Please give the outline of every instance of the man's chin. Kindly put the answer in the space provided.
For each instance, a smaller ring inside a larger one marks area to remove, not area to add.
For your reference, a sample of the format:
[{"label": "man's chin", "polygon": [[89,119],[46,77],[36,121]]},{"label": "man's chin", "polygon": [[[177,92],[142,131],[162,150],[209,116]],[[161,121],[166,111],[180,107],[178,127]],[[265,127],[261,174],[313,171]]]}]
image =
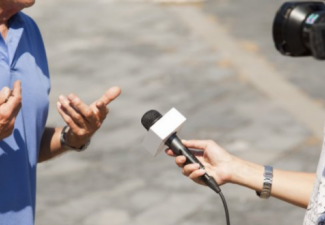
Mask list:
[{"label": "man's chin", "polygon": [[26,2],[24,8],[28,8],[34,5],[35,4],[35,0],[29,0],[27,1]]}]

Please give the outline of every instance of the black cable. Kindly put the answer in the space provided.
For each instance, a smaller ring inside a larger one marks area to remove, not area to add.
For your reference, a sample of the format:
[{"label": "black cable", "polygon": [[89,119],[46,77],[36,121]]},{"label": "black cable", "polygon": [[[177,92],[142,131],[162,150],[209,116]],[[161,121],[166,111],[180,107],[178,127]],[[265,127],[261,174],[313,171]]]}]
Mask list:
[{"label": "black cable", "polygon": [[[228,208],[227,203],[223,194],[222,193],[218,183],[215,180],[215,179],[206,173],[204,175],[199,178],[203,181],[203,182],[215,192],[219,195],[222,200],[225,212],[226,217],[227,225],[230,225],[230,221]],[[203,168],[203,165],[202,166]]]},{"label": "black cable", "polygon": [[218,193],[223,203],[224,208],[226,217],[227,225],[230,225],[230,221],[228,208],[227,203],[223,194],[221,193],[223,192],[220,192]]}]

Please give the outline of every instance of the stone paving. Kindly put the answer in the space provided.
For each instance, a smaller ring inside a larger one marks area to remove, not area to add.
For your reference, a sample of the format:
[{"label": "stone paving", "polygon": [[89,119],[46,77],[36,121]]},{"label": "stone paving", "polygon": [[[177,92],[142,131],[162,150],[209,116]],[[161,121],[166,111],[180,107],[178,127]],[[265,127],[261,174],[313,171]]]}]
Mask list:
[{"label": "stone paving", "polygon": [[[321,141],[295,118],[247,82],[218,49],[213,48],[182,22],[169,5],[151,4],[147,1],[69,0],[44,0],[37,2],[33,8],[26,10],[39,24],[46,45],[52,78],[51,107],[48,124],[55,126],[64,125],[55,107],[58,96],[62,94],[76,93],[89,104],[96,99],[110,86],[119,85],[124,92],[110,107],[110,114],[102,128],[93,138],[89,150],[81,154],[69,153],[39,165],[36,219],[36,224],[57,225],[190,225],[198,224],[202,225],[225,224],[224,212],[219,197],[207,188],[196,185],[182,175],[172,159],[163,154],[153,159],[140,145],[146,133],[139,120],[147,110],[154,109],[164,113],[174,106],[188,119],[181,133],[183,139],[214,139],[232,153],[249,160],[263,164],[270,164],[282,169],[315,172],[320,151]],[[232,185],[224,185],[222,189],[228,203],[232,224],[289,224],[301,224],[305,211],[274,199],[263,201],[256,197],[254,191]],[[228,0],[218,1],[207,1],[204,5],[192,6],[203,11],[208,15],[223,16],[224,21],[239,19],[235,12],[240,11],[241,3]],[[261,54],[279,68],[284,62],[273,59],[277,53],[271,50],[272,42]],[[304,89],[323,94],[321,86],[313,86],[314,82],[300,82],[294,79],[294,84]],[[256,32],[245,38],[261,47],[260,35]],[[230,29],[233,35],[240,39],[244,29],[237,33]],[[295,71],[286,68],[283,73],[290,74]],[[245,0],[252,5],[258,1]],[[313,60],[305,59],[314,66]],[[280,5],[279,0],[271,5]]]}]

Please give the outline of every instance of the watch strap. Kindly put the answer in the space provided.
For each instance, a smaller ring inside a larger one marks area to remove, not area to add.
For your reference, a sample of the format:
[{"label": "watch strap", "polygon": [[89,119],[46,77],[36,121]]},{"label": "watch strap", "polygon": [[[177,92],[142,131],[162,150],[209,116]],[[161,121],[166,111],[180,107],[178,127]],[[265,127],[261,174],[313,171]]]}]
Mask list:
[{"label": "watch strap", "polygon": [[267,199],[271,196],[272,183],[273,179],[273,167],[268,165],[265,165],[264,168],[264,175],[262,191],[260,192],[256,191],[256,193],[260,198]]},{"label": "watch strap", "polygon": [[67,145],[66,140],[67,133],[69,129],[69,126],[64,126],[61,132],[60,139],[60,143],[63,148],[67,150],[73,150],[79,152],[86,150],[90,143],[90,140],[89,140],[83,145],[79,148],[78,148],[71,146]]}]

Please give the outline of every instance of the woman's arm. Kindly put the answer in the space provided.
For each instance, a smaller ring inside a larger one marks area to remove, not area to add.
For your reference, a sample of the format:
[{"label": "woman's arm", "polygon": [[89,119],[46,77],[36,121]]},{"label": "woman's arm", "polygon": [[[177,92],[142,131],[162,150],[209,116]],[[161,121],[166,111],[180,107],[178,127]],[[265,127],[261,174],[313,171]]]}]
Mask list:
[{"label": "woman's arm", "polygon": [[[307,208],[309,201],[310,196],[312,191],[315,179],[315,174],[311,173],[307,173],[286,171],[274,169],[273,174],[273,179],[271,192],[271,196],[275,197],[279,199],[300,207]],[[233,164],[238,166],[234,171],[231,179],[229,182],[244,186],[249,188],[260,192],[262,190],[263,180],[264,166],[259,165],[246,161],[237,158],[238,163]]]},{"label": "woman's arm", "polygon": [[[200,178],[205,172],[214,177],[215,180],[221,185],[227,183],[234,183],[260,192],[262,190],[264,177],[264,166],[252,163],[241,159],[230,154],[213,141],[203,141],[194,140],[183,142],[186,147],[203,150],[203,154],[197,157],[205,167],[203,171],[198,164],[192,164],[184,165],[186,158],[183,156],[176,156],[176,164],[183,169],[183,174],[187,176],[197,183],[204,185]],[[308,205],[310,196],[312,191],[315,178],[315,174],[295,172],[283,171],[275,169],[273,172],[273,179],[271,192],[271,196],[275,197],[282,200],[300,207],[306,208]],[[170,149],[166,150],[168,155],[174,156],[173,152]]]}]

